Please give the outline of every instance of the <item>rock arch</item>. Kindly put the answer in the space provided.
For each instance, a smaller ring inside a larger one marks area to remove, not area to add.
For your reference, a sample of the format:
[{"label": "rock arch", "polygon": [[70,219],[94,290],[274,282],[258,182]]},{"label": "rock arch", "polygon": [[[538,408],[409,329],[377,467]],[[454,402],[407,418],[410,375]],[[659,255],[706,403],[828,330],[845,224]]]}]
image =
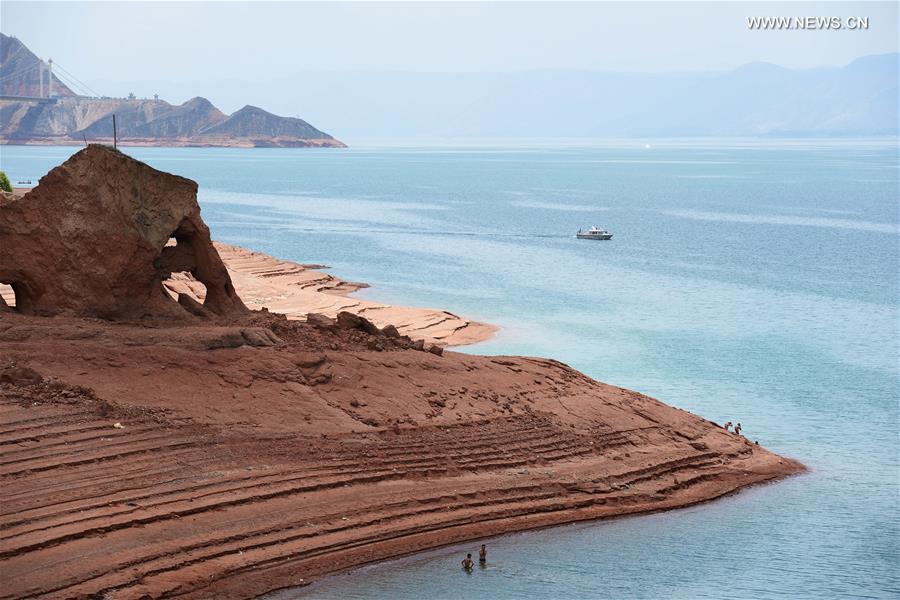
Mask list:
[{"label": "rock arch", "polygon": [[[14,286],[17,310],[47,315],[63,311],[109,318],[152,316],[188,317],[189,313],[166,293],[161,282],[174,271],[188,271],[208,288],[204,306],[211,313],[224,316],[248,311],[235,291],[229,275],[211,241],[209,230],[200,215],[196,182],[159,171],[112,148],[92,144],[43,176],[38,186],[26,194],[0,203],[0,281]],[[171,237],[176,240],[175,246],[167,245]]]}]

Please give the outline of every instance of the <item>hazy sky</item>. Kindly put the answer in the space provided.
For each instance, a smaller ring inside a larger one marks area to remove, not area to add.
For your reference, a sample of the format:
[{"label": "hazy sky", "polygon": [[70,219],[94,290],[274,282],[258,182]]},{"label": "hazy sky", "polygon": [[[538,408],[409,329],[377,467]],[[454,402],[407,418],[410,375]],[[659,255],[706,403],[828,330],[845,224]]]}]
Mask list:
[{"label": "hazy sky", "polygon": [[[29,2],[0,1],[0,27],[4,33],[18,37],[42,58],[51,58],[82,80],[148,80],[268,79],[308,70],[507,71],[552,68],[630,71],[720,70],[759,60],[791,67],[843,65],[862,55],[898,51],[898,2],[726,2],[493,3],[271,2]],[[868,31],[749,31],[746,21],[748,16],[868,16]]]}]

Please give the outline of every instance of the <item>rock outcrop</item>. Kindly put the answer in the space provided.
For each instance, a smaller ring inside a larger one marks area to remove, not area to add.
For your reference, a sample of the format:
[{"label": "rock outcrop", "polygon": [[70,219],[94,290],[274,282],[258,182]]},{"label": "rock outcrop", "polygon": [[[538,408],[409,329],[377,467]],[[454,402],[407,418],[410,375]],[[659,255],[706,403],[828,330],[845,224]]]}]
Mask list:
[{"label": "rock outcrop", "polygon": [[156,170],[110,147],[91,145],[45,175],[35,189],[20,197],[4,200],[0,208],[0,281],[13,287],[18,312],[52,314],[64,311],[107,318],[131,318],[149,315],[187,317],[193,313],[172,299],[161,283],[174,272],[188,272],[207,287],[203,307],[215,315],[233,315],[247,310],[235,292],[229,275],[210,239],[209,229],[200,217],[196,182]]}]

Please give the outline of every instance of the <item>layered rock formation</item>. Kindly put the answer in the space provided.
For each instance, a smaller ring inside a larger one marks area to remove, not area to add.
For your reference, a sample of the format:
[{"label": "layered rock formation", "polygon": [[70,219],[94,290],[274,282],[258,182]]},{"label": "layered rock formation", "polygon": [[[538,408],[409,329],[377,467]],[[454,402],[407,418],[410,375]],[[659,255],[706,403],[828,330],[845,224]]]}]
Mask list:
[{"label": "layered rock formation", "polygon": [[[246,311],[231,289],[196,208],[194,182],[159,172],[107,148],[91,146],[48,174],[36,190],[19,199],[4,198],[0,214],[0,278],[17,286],[17,311],[0,310],[0,598],[248,598],[359,564],[450,543],[532,527],[686,506],[802,471],[802,466],[700,417],[629,390],[600,383],[554,360],[460,354],[404,338],[395,326],[381,327],[348,312],[296,321],[268,311]],[[162,289],[161,278],[177,269],[191,270],[210,287],[203,306],[183,293],[178,304]],[[60,314],[50,318],[25,313],[64,310],[117,316],[114,321]]]},{"label": "layered rock formation", "polygon": [[4,200],[0,210],[0,281],[13,287],[19,312],[49,314],[65,311],[108,318],[150,315],[185,316],[186,312],[166,294],[161,282],[175,272],[189,272],[206,287],[204,307],[216,315],[229,315],[247,310],[236,294],[226,269],[212,245],[208,228],[200,217],[196,182],[161,172],[108,147],[91,145],[48,173],[33,190],[21,197]]},{"label": "layered rock formation", "polygon": [[[308,313],[318,313],[333,319],[341,312],[348,312],[365,317],[380,328],[395,326],[400,334],[442,346],[453,346],[470,344],[491,339],[497,328],[440,309],[402,306],[353,297],[352,293],[368,285],[360,283],[349,282],[315,269],[321,265],[307,265],[275,258],[266,254],[235,246],[214,242],[214,246],[225,264],[240,297],[252,309],[267,309],[285,315],[290,319],[306,320]],[[177,273],[163,283],[174,297],[187,296],[202,302],[206,290],[188,273]]]}]

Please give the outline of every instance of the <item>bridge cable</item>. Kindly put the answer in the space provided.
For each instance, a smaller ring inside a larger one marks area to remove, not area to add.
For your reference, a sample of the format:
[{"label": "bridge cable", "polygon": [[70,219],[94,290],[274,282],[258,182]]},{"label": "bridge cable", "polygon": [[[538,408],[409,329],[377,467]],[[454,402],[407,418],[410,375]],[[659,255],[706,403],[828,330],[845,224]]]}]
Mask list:
[{"label": "bridge cable", "polygon": [[31,65],[18,70],[12,73],[3,74],[0,78],[0,81],[10,79],[33,70],[39,67],[39,65]]},{"label": "bridge cable", "polygon": [[78,95],[89,96],[94,95],[90,91],[85,89],[72,81],[61,73],[54,73],[58,80],[69,88],[77,93]]},{"label": "bridge cable", "polygon": [[71,73],[56,63],[53,64],[58,67],[62,73],[65,73],[68,77],[70,79],[79,84],[83,89],[88,91],[92,96],[97,97],[101,97],[101,95],[81,81]]}]

